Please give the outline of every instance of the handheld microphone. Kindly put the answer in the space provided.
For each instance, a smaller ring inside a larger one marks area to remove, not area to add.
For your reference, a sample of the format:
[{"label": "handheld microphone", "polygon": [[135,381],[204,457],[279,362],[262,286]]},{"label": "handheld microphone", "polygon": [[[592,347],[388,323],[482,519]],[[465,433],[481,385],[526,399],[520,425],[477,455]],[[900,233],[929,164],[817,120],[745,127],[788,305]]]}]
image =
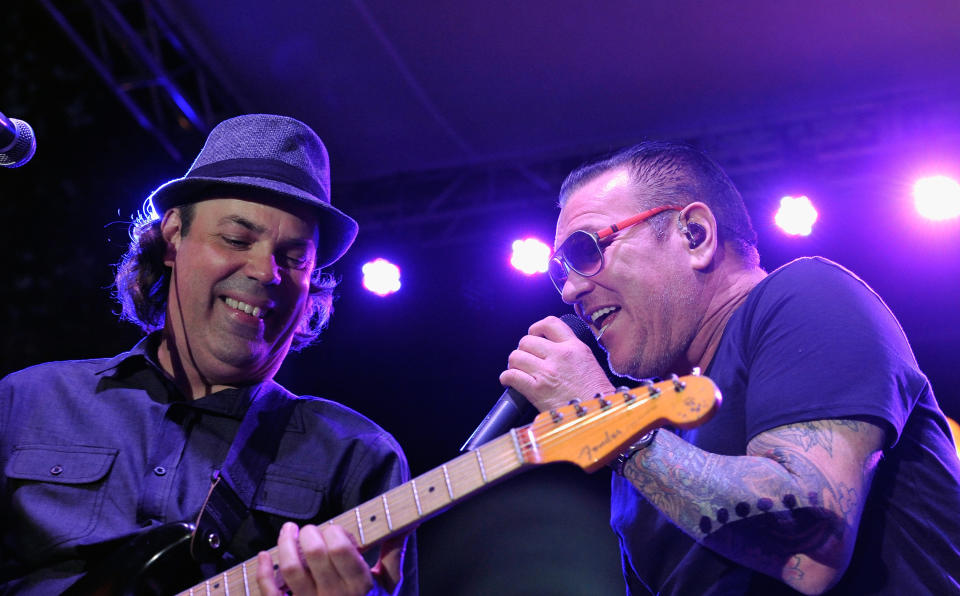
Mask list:
[{"label": "handheld microphone", "polygon": [[22,166],[32,158],[36,150],[36,142],[33,130],[30,125],[21,120],[8,118],[0,112],[0,166],[8,168],[14,168]]},{"label": "handheld microphone", "polygon": [[[521,422],[532,418],[537,412],[536,408],[518,391],[508,386],[494,406],[460,449],[461,452],[472,450],[504,433]],[[566,314],[560,317],[573,331],[577,337],[590,348],[601,367],[615,385],[622,384],[619,378],[610,373],[605,353],[595,340],[588,326],[578,317],[572,314]]]}]

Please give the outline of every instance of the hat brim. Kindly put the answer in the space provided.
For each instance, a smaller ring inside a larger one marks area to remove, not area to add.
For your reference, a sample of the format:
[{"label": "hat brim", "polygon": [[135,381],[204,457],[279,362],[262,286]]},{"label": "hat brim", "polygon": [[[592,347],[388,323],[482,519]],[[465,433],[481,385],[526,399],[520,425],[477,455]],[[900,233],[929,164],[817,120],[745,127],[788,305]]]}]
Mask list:
[{"label": "hat brim", "polygon": [[340,210],[299,188],[282,182],[255,177],[239,177],[224,178],[188,177],[169,181],[155,190],[149,197],[160,217],[169,209],[176,206],[219,197],[228,198],[232,191],[244,198],[268,198],[282,201],[291,200],[312,208],[317,218],[319,236],[316,267],[321,268],[331,265],[343,256],[352,244],[358,232],[358,223]]}]

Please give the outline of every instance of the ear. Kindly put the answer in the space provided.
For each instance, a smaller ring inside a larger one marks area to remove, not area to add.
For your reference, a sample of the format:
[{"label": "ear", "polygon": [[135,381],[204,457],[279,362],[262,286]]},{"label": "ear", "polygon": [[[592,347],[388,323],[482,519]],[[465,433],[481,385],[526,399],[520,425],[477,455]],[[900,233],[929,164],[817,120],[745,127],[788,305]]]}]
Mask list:
[{"label": "ear", "polygon": [[694,269],[702,271],[707,269],[713,261],[718,248],[717,222],[710,208],[702,202],[695,202],[686,206],[681,212],[678,219],[677,230],[681,240],[691,259],[691,264]]},{"label": "ear", "polygon": [[175,208],[166,211],[161,221],[160,228],[161,232],[166,244],[164,259],[164,264],[169,267],[173,266],[180,243],[181,239],[181,230],[182,222],[179,209]]}]

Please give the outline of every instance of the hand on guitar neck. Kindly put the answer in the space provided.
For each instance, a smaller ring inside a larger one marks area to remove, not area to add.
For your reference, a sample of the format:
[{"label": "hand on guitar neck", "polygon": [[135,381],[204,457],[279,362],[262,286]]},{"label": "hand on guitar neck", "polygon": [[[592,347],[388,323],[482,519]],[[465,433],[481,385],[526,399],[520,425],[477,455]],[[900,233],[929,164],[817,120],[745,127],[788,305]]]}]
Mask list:
[{"label": "hand on guitar neck", "polygon": [[286,593],[301,594],[367,594],[373,587],[375,581],[388,592],[392,592],[399,582],[402,565],[403,538],[386,540],[381,546],[380,559],[371,570],[360,553],[354,537],[338,525],[326,524],[322,526],[308,525],[301,528],[289,521],[282,527],[273,559],[268,552],[261,552],[257,558],[257,585],[262,596],[279,596]]}]

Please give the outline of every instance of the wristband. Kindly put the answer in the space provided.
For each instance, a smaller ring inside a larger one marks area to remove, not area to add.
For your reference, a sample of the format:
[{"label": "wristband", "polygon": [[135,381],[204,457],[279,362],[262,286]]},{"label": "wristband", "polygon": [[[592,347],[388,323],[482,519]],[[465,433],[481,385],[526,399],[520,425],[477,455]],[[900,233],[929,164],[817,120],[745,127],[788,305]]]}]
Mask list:
[{"label": "wristband", "polygon": [[636,454],[646,448],[652,443],[656,436],[658,429],[654,428],[640,437],[637,441],[615,459],[609,464],[616,474],[622,475],[624,465]]}]

